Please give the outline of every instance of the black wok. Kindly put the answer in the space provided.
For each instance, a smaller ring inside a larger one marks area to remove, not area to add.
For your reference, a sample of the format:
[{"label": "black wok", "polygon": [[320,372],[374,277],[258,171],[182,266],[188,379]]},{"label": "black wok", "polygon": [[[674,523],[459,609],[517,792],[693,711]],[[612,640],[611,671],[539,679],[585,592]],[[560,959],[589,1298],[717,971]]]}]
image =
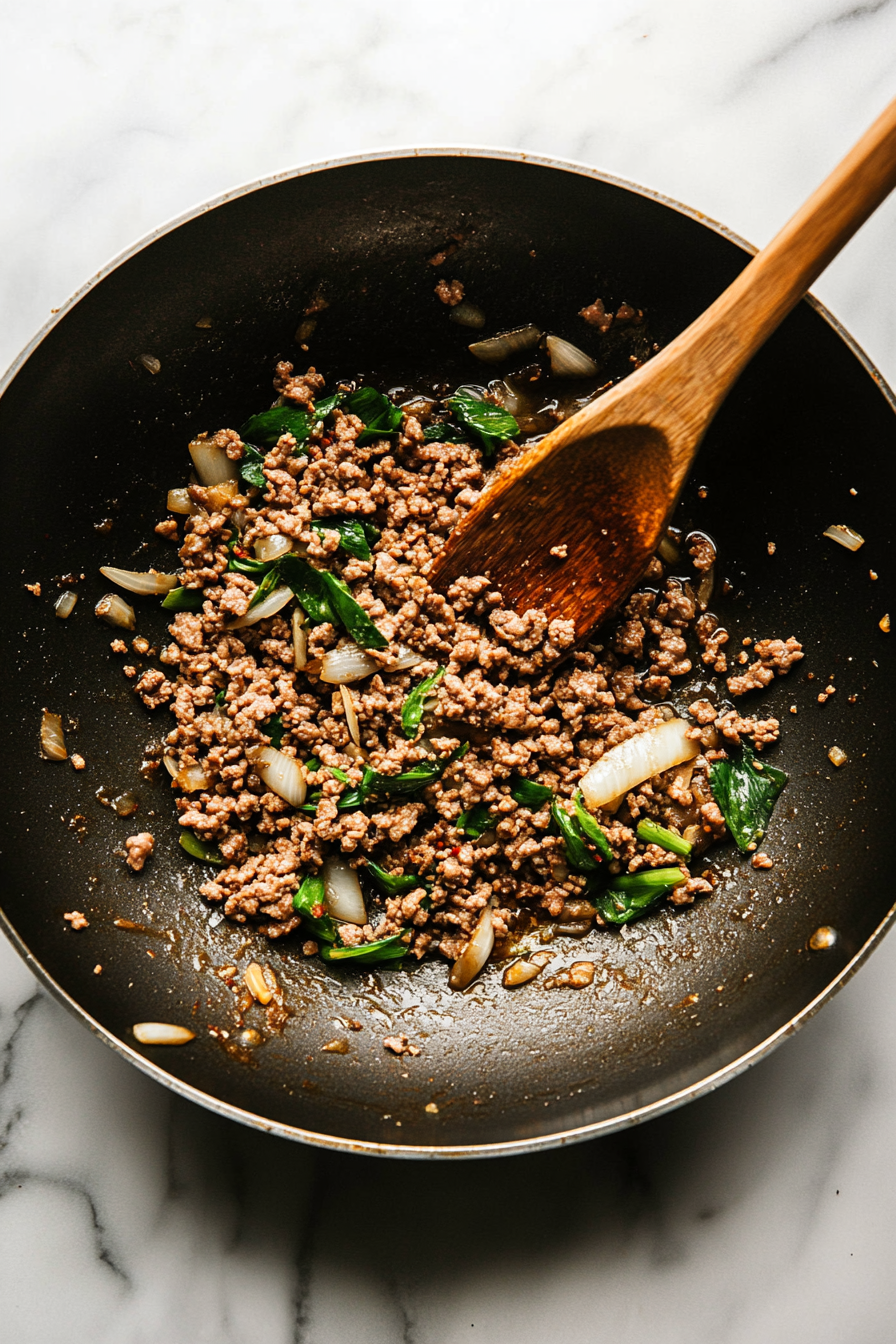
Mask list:
[{"label": "black wok", "polygon": [[[791,772],[767,841],[776,867],[757,873],[730,847],[714,852],[720,883],[712,897],[682,911],[662,911],[618,934],[594,933],[569,951],[596,959],[599,978],[591,991],[503,990],[493,967],[463,995],[450,993],[444,964],[359,973],[305,961],[288,942],[257,950],[272,963],[293,1012],[284,1032],[249,1052],[207,1029],[231,1027],[232,994],[209,967],[248,960],[250,934],[223,922],[214,928],[196,891],[205,871],[180,852],[169,790],[138,775],[143,748],[165,730],[132,696],[92,605],[107,588],[97,566],[170,567],[171,551],[151,530],[164,513],[164,490],[185,480],[187,441],[197,430],[235,424],[267,403],[275,360],[305,358],[293,340],[303,310],[317,293],[327,298],[308,357],[330,377],[371,371],[386,387],[418,377],[475,380],[464,336],[432,294],[436,273],[426,260],[457,231],[466,240],[441,273],[459,278],[488,315],[489,331],[533,320],[575,340],[578,309],[598,295],[647,308],[656,339],[671,339],[727,285],[748,258],[744,243],[678,205],[584,169],[508,156],[437,151],[347,162],[281,178],[203,208],[139,246],[90,284],[39,337],[10,376],[0,409],[8,520],[3,539],[8,618],[4,684],[3,908],[7,932],[46,987],[109,1043],[174,1090],[244,1122],[321,1145],[399,1155],[480,1155],[550,1146],[633,1123],[707,1091],[760,1057],[809,1017],[857,967],[894,918],[887,797],[893,754],[891,643],[879,628],[891,566],[895,400],[862,354],[819,304],[802,302],[752,364],[714,422],[678,520],[714,533],[733,591],[719,613],[738,635],[800,637],[807,659],[764,697],[761,710],[785,720],[776,760]],[[84,772],[39,758],[38,727],[43,706],[77,719],[67,743],[89,762]],[[138,1047],[129,1028],[140,1019],[194,1024],[198,1038],[182,1050]],[[126,835],[144,827],[156,835],[156,854],[142,875],[131,875],[118,852]],[[54,618],[55,576],[84,572],[73,617]],[[832,522],[848,522],[869,540],[853,555],[820,535]],[[138,602],[138,630],[157,642],[166,625],[156,601]],[[392,1058],[381,1038],[402,1030],[423,1048],[418,1059]],[[95,795],[135,792],[141,810],[123,819]],[[838,934],[827,951],[809,950],[809,936],[823,924]],[[90,927],[74,933],[61,915],[82,909]],[[835,743],[850,759],[838,772],[826,755]],[[349,1041],[348,1055],[321,1051],[334,1038]],[[146,353],[162,362],[155,377],[139,362]],[[822,706],[816,696],[833,679],[837,693]],[[40,580],[40,600],[22,586]]]}]

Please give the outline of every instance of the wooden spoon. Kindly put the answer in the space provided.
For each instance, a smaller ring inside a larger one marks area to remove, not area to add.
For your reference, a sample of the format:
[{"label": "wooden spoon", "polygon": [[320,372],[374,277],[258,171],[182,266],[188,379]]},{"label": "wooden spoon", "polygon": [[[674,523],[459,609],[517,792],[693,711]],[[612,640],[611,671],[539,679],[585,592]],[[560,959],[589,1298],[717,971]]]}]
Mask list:
[{"label": "wooden spoon", "polygon": [[535,607],[573,623],[579,640],[619,603],[641,578],[673,510],[704,435],[716,411],[743,368],[840,249],[896,185],[896,103],[895,99],[810,199],[709,308],[658,355],[498,471],[432,563],[429,581],[443,589],[462,575],[487,574],[508,605],[520,613]]}]

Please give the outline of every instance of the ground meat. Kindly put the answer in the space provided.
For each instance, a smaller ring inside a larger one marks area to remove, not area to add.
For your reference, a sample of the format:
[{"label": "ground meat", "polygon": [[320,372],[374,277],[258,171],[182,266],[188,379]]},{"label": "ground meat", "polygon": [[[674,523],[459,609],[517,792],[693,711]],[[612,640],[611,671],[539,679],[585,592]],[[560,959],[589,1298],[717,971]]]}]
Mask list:
[{"label": "ground meat", "polygon": [[73,930],[79,930],[89,926],[89,922],[83,912],[74,909],[73,911],[64,913],[63,919],[68,922]]},{"label": "ground meat", "polygon": [[420,1047],[410,1042],[408,1036],[401,1034],[396,1036],[392,1036],[384,1038],[383,1043],[384,1047],[395,1055],[400,1056],[408,1055],[413,1057],[419,1055],[421,1051]]},{"label": "ground meat", "polygon": [[445,304],[452,307],[457,305],[464,299],[464,285],[458,280],[447,281],[443,278],[438,281],[434,291],[441,301]]},{"label": "ground meat", "polygon": [[694,568],[702,573],[708,571],[716,561],[716,550],[714,545],[708,538],[701,534],[696,534],[689,540],[688,552],[691,557]]},{"label": "ground meat", "polygon": [[154,531],[159,535],[167,539],[173,540],[177,540],[177,523],[176,519],[170,518],[162,521],[155,525]]},{"label": "ground meat", "polygon": [[606,312],[603,301],[598,297],[593,303],[578,311],[579,315],[590,325],[597,327],[602,333],[606,333],[613,324],[613,315]]},{"label": "ground meat", "polygon": [[759,659],[750,665],[744,674],[731,676],[727,680],[728,689],[732,695],[741,695],[751,690],[764,688],[773,680],[774,676],[786,674],[794,663],[804,657],[801,644],[792,636],[785,641],[778,639],[766,639],[755,642],[754,651]]},{"label": "ground meat", "polygon": [[142,870],[147,859],[151,856],[154,846],[154,836],[146,831],[128,838],[125,842],[127,853],[126,863],[135,873]]},{"label": "ground meat", "polygon": [[[513,611],[486,575],[465,575],[442,594],[430,588],[425,569],[483,488],[487,471],[479,445],[426,440],[434,404],[422,397],[385,438],[370,433],[343,402],[300,443],[284,432],[260,462],[265,486],[242,496],[191,485],[196,512],[184,520],[182,588],[196,594],[194,607],[171,614],[169,640],[157,653],[138,635],[126,671],[146,708],[171,710],[161,747],[173,777],[179,824],[218,859],[200,890],[229,919],[317,955],[323,936],[292,904],[298,888],[336,858],[359,874],[369,923],[339,926],[344,948],[397,939],[415,959],[434,952],[455,960],[488,907],[499,946],[553,920],[583,932],[594,922],[587,877],[573,866],[550,809],[553,798],[574,823],[573,798],[583,775],[606,751],[659,724],[696,663],[700,676],[689,711],[702,753],[692,765],[643,782],[611,813],[596,814],[612,854],[613,873],[676,865],[678,857],[636,835],[639,817],[677,829],[699,826],[701,849],[727,832],[709,785],[709,764],[741,739],[766,748],[778,738],[777,720],[742,717],[723,704],[724,690],[703,678],[725,671],[728,635],[711,612],[698,613],[695,589],[715,554],[710,542],[693,535],[689,548],[696,575],[672,577],[657,559],[600,642],[576,648],[574,625],[543,610]],[[291,538],[294,559],[338,578],[337,591],[377,627],[387,647],[370,651],[367,670],[350,688],[358,726],[349,724],[341,690],[321,679],[322,658],[347,640],[343,608],[307,606],[305,665],[296,670],[291,608],[258,623],[243,625],[263,576],[253,562],[256,542],[276,534]],[[280,362],[273,385],[283,401],[312,412],[325,387],[321,375]],[[261,748],[302,763],[306,797],[299,809],[283,799]],[[774,676],[803,655],[796,641],[764,640],[755,645],[756,666]],[[624,303],[611,318],[598,301],[581,315],[598,328],[642,319]],[[544,984],[582,988],[593,981],[594,964],[579,961]],[[690,876],[669,894],[673,906],[711,891],[708,879]],[[235,430],[200,436],[240,462],[246,449]],[[151,835],[128,839],[128,864],[138,872],[152,848]],[[550,789],[547,802],[520,796],[519,777]],[[436,290],[450,305],[464,296],[460,282],[442,280]],[[418,716],[408,728],[402,714],[425,678]],[[418,1051],[400,1034],[384,1043],[398,1054]],[[353,548],[344,545],[347,521],[355,524]]]}]

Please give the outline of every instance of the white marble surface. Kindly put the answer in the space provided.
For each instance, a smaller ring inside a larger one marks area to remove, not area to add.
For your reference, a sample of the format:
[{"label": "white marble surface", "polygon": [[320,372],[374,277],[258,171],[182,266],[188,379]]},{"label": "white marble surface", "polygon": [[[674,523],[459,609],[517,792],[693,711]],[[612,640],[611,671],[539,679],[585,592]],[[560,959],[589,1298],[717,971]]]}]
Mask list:
[{"label": "white marble surface", "polygon": [[[42,993],[5,943],[0,943],[0,1318],[15,1344],[225,1344],[232,1340],[445,1344],[466,1340],[660,1341],[664,1344],[890,1344],[896,1307],[891,1250],[896,1223],[896,1035],[896,942],[891,938],[844,993],[790,1045],[718,1094],[638,1130],[566,1151],[502,1162],[420,1166],[323,1154],[250,1132],[175,1099],[96,1042]],[[300,162],[402,143],[499,144],[583,160],[681,198],[761,244],[896,91],[895,0],[497,0],[436,6],[408,0],[267,6],[256,1],[34,0],[0,9],[0,182],[0,362],[6,363],[75,287],[137,236],[209,195]],[[896,378],[896,199],[884,206],[815,287],[893,382]]]}]

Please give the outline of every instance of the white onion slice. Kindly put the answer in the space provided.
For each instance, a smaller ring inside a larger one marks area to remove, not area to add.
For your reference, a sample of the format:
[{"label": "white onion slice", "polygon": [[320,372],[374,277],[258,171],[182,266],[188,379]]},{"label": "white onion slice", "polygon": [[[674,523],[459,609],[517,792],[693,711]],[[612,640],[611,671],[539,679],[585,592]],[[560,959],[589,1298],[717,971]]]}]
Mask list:
[{"label": "white onion slice", "polygon": [[351,642],[341,647],[327,651],[321,659],[320,679],[331,684],[342,684],[362,679],[378,669],[380,664],[355,643]]},{"label": "white onion slice", "polygon": [[398,656],[385,664],[384,670],[388,672],[395,672],[410,669],[424,661],[423,657],[402,645],[398,645]]},{"label": "white onion slice", "polygon": [[292,548],[292,538],[276,533],[272,535],[259,538],[254,545],[255,558],[263,562],[272,561],[289,552]]},{"label": "white onion slice", "polygon": [[322,874],[324,880],[326,903],[332,917],[341,921],[358,925],[365,925],[367,918],[363,896],[357,874],[346,862],[338,858],[329,857],[323,865]]},{"label": "white onion slice", "polygon": [[305,802],[306,784],[304,767],[300,762],[271,746],[247,749],[246,756],[259,776],[268,788],[296,808]]},{"label": "white onion slice", "polygon": [[214,486],[228,480],[238,480],[238,465],[228,457],[224,449],[206,440],[197,439],[190,443],[189,450],[199,482],[205,487]]},{"label": "white onion slice", "polygon": [[99,600],[95,607],[95,615],[109,624],[114,626],[132,631],[135,629],[136,621],[134,609],[116,593],[106,595]]},{"label": "white onion slice", "polygon": [[127,591],[140,595],[157,595],[167,593],[180,584],[178,575],[161,573],[128,571],[108,566],[100,566],[100,573]]},{"label": "white onion slice", "polygon": [[234,479],[230,479],[207,488],[208,501],[214,511],[220,511],[231,503],[238,493],[238,482]]},{"label": "white onion slice", "polygon": [[62,619],[66,619],[71,615],[78,600],[78,595],[75,591],[67,590],[60,595],[55,604],[55,612],[56,616]]},{"label": "white onion slice", "polygon": [[132,1030],[135,1037],[140,1043],[150,1045],[184,1045],[195,1038],[195,1033],[187,1028],[174,1024],[151,1022],[134,1024]]},{"label": "white onion slice", "polygon": [[584,352],[570,343],[556,336],[548,336],[545,341],[550,359],[552,372],[555,376],[577,378],[595,376],[598,371],[598,365]]},{"label": "white onion slice", "polygon": [[243,616],[229,623],[224,627],[228,630],[234,630],[246,627],[277,614],[293,597],[292,589],[286,586],[281,586],[273,591],[259,603],[249,608]]},{"label": "white onion slice", "polygon": [[347,725],[351,739],[360,748],[360,728],[354,701],[353,693],[347,685],[340,683],[340,690],[346,717]]},{"label": "white onion slice", "polygon": [[485,324],[485,314],[478,306],[467,300],[463,300],[458,304],[450,308],[448,316],[450,320],[462,326],[475,329],[481,329]]},{"label": "white onion slice", "polygon": [[685,736],[690,726],[684,719],[673,718],[610,749],[593,765],[582,779],[580,785],[586,804],[592,809],[604,806],[648,779],[699,754],[700,743]]},{"label": "white onion slice", "polygon": [[449,986],[453,989],[461,990],[466,988],[484,967],[494,947],[494,932],[492,918],[492,910],[495,899],[493,896],[482,913],[464,950],[454,964],[449,976]]},{"label": "white onion slice", "polygon": [[178,773],[179,767],[177,759],[171,754],[167,753],[163,755],[163,763],[167,771],[172,778],[176,777]]},{"label": "white onion slice", "polygon": [[837,542],[850,551],[857,551],[864,543],[864,538],[852,529],[845,525],[832,525],[825,530],[823,535]]},{"label": "white onion slice", "polygon": [[201,765],[191,764],[179,769],[174,777],[176,783],[183,792],[196,792],[208,788],[211,782]]},{"label": "white onion slice", "polygon": [[188,515],[194,510],[187,486],[168,490],[166,503],[168,511],[178,514]]},{"label": "white onion slice", "polygon": [[308,645],[307,634],[304,628],[305,615],[301,608],[297,607],[293,610],[292,623],[292,636],[294,648],[294,666],[297,671],[303,670],[307,663],[307,651]]},{"label": "white onion slice", "polygon": [[530,324],[471,344],[468,348],[475,357],[487,363],[499,363],[537,345],[542,334],[539,328]]},{"label": "white onion slice", "polygon": [[65,746],[61,716],[44,709],[42,716],[40,732],[40,739],[42,752],[45,758],[51,760],[66,760],[68,754]]}]

